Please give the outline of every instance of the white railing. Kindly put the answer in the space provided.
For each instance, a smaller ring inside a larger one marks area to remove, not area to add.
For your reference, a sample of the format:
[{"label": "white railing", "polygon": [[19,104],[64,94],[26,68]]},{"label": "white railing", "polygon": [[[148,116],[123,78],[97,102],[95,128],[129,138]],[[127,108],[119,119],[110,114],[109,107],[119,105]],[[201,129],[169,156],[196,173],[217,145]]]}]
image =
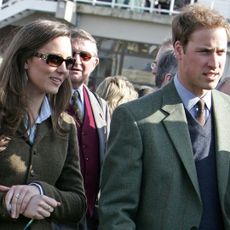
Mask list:
[{"label": "white railing", "polygon": [[[136,12],[150,12],[150,13],[154,12],[171,15],[179,12],[179,9],[175,3],[175,0],[171,0],[169,5],[167,7],[163,7],[162,9],[161,5],[158,2],[158,0],[107,0],[73,0],[73,2],[89,4],[95,6],[104,6],[112,8],[118,8]],[[10,7],[10,6],[24,0],[0,0],[0,10],[3,9]],[[194,4],[194,0],[190,0],[190,4]],[[43,0],[46,1],[56,1],[54,0]],[[146,6],[147,1],[148,2],[148,6]],[[69,1],[67,0],[61,0],[64,1]]]},{"label": "white railing", "polygon": [[[180,9],[183,5],[178,5],[178,4],[176,0],[171,0],[169,5],[167,7],[163,7],[163,9],[161,6],[158,2],[158,0],[71,0],[74,2],[86,4],[96,6],[103,6],[113,8],[117,8],[124,9],[135,12],[147,12],[151,13],[155,12],[161,14],[173,15],[174,14],[179,13]],[[211,8],[217,9],[222,15],[228,18],[230,18],[230,0],[197,0],[197,2],[207,5]],[[3,9],[10,7],[12,5],[25,0],[0,0],[0,10]],[[69,0],[43,0],[46,1],[71,1]],[[188,4],[192,4],[196,1],[194,0],[189,0],[191,1],[186,1],[190,3]],[[178,1],[183,3],[183,0]],[[148,2],[148,6],[146,6],[147,1]]]},{"label": "white railing", "polygon": [[[179,12],[179,8],[175,5],[175,0],[171,0],[169,4],[165,7],[161,7],[161,6],[158,2],[158,0],[148,0],[150,1],[144,0],[75,0],[75,2],[80,3],[85,3],[93,5],[102,6],[108,6],[106,7],[125,9],[130,11],[139,12],[147,12],[151,13],[153,12],[170,15],[175,14]],[[190,0],[192,4],[193,2],[194,4],[194,0]],[[148,1],[148,6],[146,6],[146,5]]]}]

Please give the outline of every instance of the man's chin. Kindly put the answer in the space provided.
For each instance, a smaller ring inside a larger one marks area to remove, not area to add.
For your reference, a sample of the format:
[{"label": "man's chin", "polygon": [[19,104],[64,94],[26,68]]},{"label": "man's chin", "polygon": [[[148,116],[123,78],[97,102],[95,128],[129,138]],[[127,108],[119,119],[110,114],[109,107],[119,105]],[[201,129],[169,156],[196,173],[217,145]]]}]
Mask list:
[{"label": "man's chin", "polygon": [[77,88],[81,85],[83,84],[83,80],[82,77],[77,78],[79,77],[73,77],[75,78],[71,77],[71,80],[73,88]]}]

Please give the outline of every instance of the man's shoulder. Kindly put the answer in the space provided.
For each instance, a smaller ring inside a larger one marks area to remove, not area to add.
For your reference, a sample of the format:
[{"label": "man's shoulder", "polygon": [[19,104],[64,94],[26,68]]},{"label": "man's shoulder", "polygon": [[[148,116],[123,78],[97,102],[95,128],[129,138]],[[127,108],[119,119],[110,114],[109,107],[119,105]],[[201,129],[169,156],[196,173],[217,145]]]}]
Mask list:
[{"label": "man's shoulder", "polygon": [[[180,101],[179,97],[176,92],[175,88],[172,83],[171,87],[168,83],[169,86],[166,85],[166,86],[162,88],[144,96],[124,104],[120,105],[121,110],[125,110],[129,113],[133,115],[137,120],[142,119],[145,117],[148,117],[159,113],[165,105],[171,105],[169,106],[177,105]],[[124,111],[119,112],[122,114]]]},{"label": "man's shoulder", "polygon": [[[88,94],[90,99],[95,98],[93,99],[97,99],[93,101],[96,102],[101,106],[99,107],[103,108],[107,103],[107,102],[97,94],[93,91],[89,89],[86,85],[82,86],[85,88]],[[92,103],[91,99],[90,102]]]},{"label": "man's shoulder", "polygon": [[227,94],[220,91],[216,89],[214,89],[212,93],[213,95],[213,97],[217,97],[222,99],[223,100],[224,100],[228,103],[230,103],[230,95]]},{"label": "man's shoulder", "polygon": [[152,93],[151,93],[142,97],[131,101],[120,105],[120,106],[117,107],[121,110],[125,109],[123,110],[129,111],[129,113],[133,114],[134,118],[135,116],[137,120],[138,119],[141,117],[147,116],[154,113],[156,111],[160,109],[162,105],[162,92],[154,92]]}]

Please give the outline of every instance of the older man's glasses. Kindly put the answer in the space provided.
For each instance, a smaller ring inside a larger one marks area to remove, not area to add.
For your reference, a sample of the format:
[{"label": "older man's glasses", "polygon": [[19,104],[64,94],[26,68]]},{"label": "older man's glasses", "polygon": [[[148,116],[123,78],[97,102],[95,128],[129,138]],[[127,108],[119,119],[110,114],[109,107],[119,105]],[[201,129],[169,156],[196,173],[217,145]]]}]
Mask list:
[{"label": "older man's glasses", "polygon": [[88,52],[84,51],[81,51],[77,52],[73,52],[73,57],[75,57],[77,53],[78,55],[79,53],[80,58],[84,61],[89,61],[92,57],[92,55]]},{"label": "older man's glasses", "polygon": [[66,69],[71,70],[75,63],[75,59],[70,57],[65,59],[62,57],[58,55],[54,54],[45,54],[37,52],[37,53],[34,54],[34,56],[42,59],[42,60],[46,61],[47,64],[52,67],[59,67],[64,61],[66,65]]}]

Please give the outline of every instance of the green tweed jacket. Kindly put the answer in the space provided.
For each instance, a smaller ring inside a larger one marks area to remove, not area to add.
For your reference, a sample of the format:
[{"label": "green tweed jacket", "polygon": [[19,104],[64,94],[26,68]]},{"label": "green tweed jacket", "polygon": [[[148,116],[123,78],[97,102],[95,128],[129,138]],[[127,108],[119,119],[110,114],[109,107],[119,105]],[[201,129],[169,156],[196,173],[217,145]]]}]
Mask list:
[{"label": "green tweed jacket", "polygon": [[[202,206],[192,147],[184,107],[172,81],[164,88],[147,96],[120,106],[113,114],[108,145],[108,154],[105,160],[102,173],[101,196],[99,202],[99,217],[100,223],[99,230],[186,230],[199,228],[202,212]],[[213,113],[215,136],[215,144],[218,187],[222,214],[226,230],[230,230],[230,111],[230,97],[213,89],[212,94]]]},{"label": "green tweed jacket", "polygon": [[[61,202],[61,206],[57,207],[50,217],[43,220],[35,220],[29,229],[36,230],[47,230],[52,229],[51,222],[78,222],[86,212],[86,200],[83,187],[82,178],[80,171],[78,149],[78,145],[76,135],[76,130],[74,121],[71,116],[70,116],[65,113],[62,114],[62,122],[67,132],[63,135],[58,134],[53,132],[51,117],[38,126],[34,144],[30,144],[26,139],[18,135],[10,141],[8,146],[5,151],[0,152],[0,184],[7,186],[22,184],[28,184],[34,182],[38,183],[42,186],[45,195],[49,196]],[[21,215],[16,221],[11,219],[4,208],[2,199],[4,194],[0,192],[0,230],[23,230],[27,222],[30,220]]]}]

